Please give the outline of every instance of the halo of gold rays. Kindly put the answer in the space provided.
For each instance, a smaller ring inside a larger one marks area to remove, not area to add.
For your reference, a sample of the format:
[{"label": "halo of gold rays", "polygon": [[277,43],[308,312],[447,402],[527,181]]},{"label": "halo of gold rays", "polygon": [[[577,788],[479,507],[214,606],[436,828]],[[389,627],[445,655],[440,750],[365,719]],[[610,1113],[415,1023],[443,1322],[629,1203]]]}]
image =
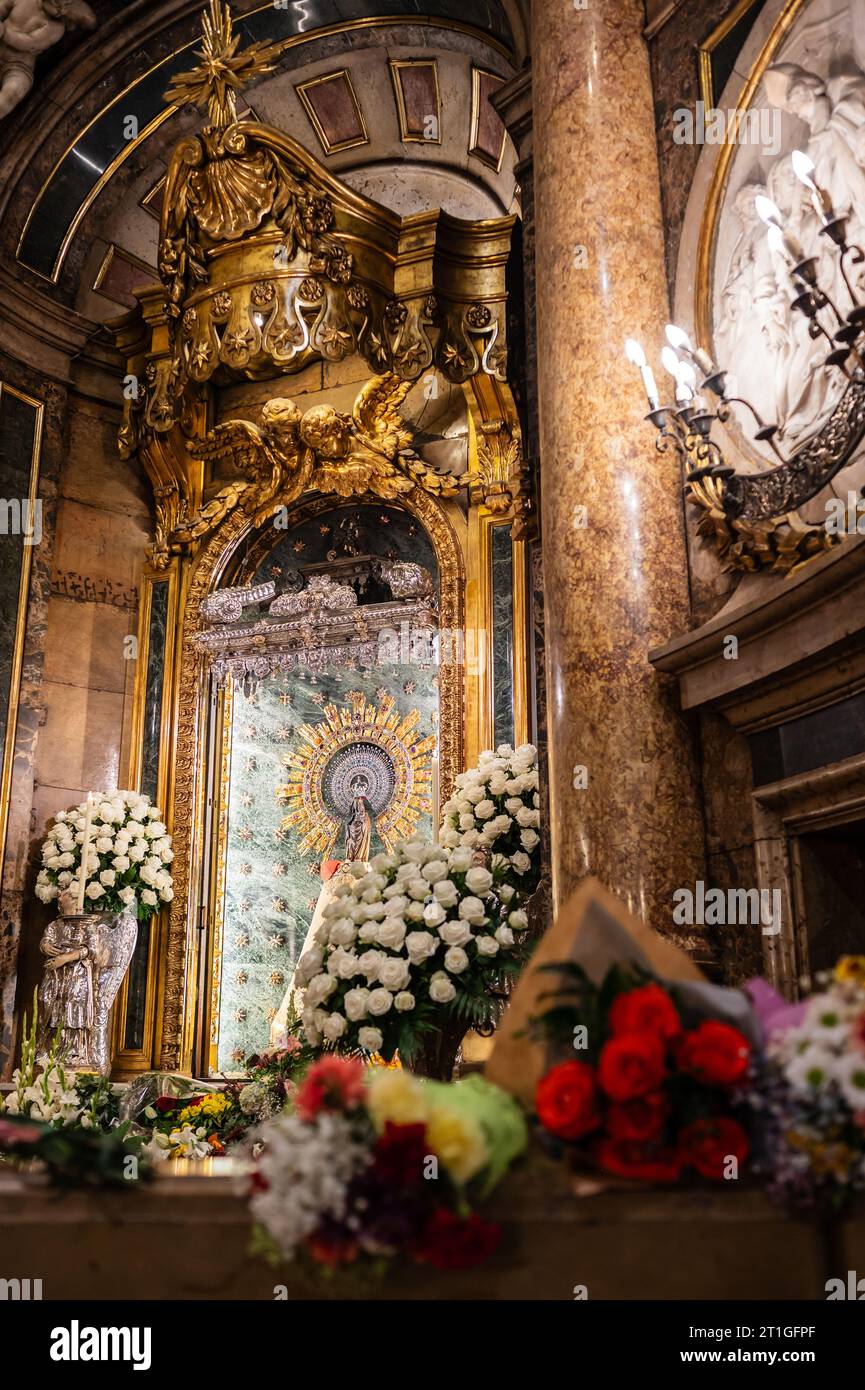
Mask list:
[{"label": "halo of gold rays", "polygon": [[206,104],[210,124],[218,128],[226,127],[237,121],[236,94],[255,79],[272,71],[275,63],[287,46],[284,42],[255,41],[238,54],[240,37],[234,35],[230,6],[223,0],[209,0],[208,9],[202,15],[203,44],[196,54],[201,60],[200,66],[173,78],[165,95],[166,102],[178,105],[193,104],[203,108]]},{"label": "halo of gold rays", "polygon": [[323,793],[324,776],[330,760],[341,750],[358,743],[372,744],[387,753],[395,771],[395,790],[390,804],[376,819],[376,832],[387,849],[415,832],[421,814],[431,811],[431,759],[437,743],[434,736],[419,735],[420,713],[416,708],[401,716],[394,697],[386,694],[376,703],[368,702],[363,692],[351,692],[348,706],[325,705],[325,720],[315,725],[303,724],[298,731],[302,742],[282,757],[288,771],[286,784],[277,788],[277,797],[289,810],[281,825],[299,834],[301,855],[314,850],[326,857],[334,847],[344,824],[327,807]]}]

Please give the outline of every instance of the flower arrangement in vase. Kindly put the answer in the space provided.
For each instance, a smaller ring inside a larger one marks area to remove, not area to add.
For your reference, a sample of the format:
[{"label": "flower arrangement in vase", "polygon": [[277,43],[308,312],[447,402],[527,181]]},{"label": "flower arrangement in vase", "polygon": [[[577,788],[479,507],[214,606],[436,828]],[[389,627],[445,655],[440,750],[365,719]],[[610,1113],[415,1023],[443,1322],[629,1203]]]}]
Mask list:
[{"label": "flower arrangement in vase", "polygon": [[[133,913],[139,921],[147,921],[161,904],[173,900],[173,881],[168,867],[174,858],[170,837],[157,807],[144,795],[130,790],[92,794],[88,801],[58,813],[42,847],[42,865],[37,878],[35,893],[43,903],[50,903],[65,893],[77,895],[81,911],[111,914]],[[87,847],[84,885],[81,893],[81,864],[85,843]]]},{"label": "flower arrangement in vase", "polygon": [[479,767],[459,778],[452,798],[445,804],[440,844],[406,841],[355,870],[352,878],[337,886],[316,937],[303,952],[295,979],[304,992],[302,1020],[308,1042],[344,1051],[378,1054],[389,1062],[398,1051],[403,1062],[446,1080],[450,1075],[459,1043],[470,1027],[489,1027],[501,1006],[504,982],[518,973],[526,957],[527,915],[522,905],[537,885],[539,863],[537,751],[530,746],[482,754]]}]

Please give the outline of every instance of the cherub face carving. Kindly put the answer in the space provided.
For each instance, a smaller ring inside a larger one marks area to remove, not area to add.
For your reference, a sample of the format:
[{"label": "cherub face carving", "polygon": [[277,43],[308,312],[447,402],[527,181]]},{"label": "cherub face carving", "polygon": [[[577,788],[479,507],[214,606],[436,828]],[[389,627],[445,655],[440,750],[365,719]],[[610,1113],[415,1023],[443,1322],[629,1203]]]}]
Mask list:
[{"label": "cherub face carving", "polygon": [[300,424],[300,437],[305,444],[324,459],[343,459],[349,451],[351,439],[350,421],[330,406],[323,405],[312,408],[305,413]]},{"label": "cherub face carving", "polygon": [[262,427],[266,433],[278,439],[296,435],[301,419],[301,412],[292,400],[281,398],[277,398],[269,401],[263,406],[261,415]]}]

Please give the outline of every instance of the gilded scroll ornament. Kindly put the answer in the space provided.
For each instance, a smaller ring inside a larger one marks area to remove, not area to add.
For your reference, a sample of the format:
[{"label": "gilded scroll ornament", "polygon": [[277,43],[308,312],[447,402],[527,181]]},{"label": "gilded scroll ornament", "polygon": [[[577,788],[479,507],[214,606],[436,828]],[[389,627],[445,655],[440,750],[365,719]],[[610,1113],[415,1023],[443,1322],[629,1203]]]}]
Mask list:
[{"label": "gilded scroll ornament", "polygon": [[794,512],[782,517],[763,520],[744,520],[731,517],[723,504],[725,480],[709,475],[687,483],[686,494],[689,502],[702,511],[697,526],[698,535],[712,542],[726,572],[746,572],[769,571],[777,573],[790,573],[806,562],[831,549],[838,539],[823,526],[808,526]]},{"label": "gilded scroll ornament", "polygon": [[509,430],[504,421],[498,420],[482,424],[477,451],[479,481],[485,505],[495,514],[504,514],[510,510],[520,489],[519,467],[521,459],[521,450],[519,438]]},{"label": "gilded scroll ornament", "polygon": [[351,416],[323,404],[302,413],[293,401],[277,398],[264,404],[260,427],[242,419],[218,424],[203,440],[190,442],[190,452],[209,463],[231,468],[241,475],[170,532],[162,557],[202,539],[239,505],[257,526],[271,518],[277,506],[287,507],[309,488],[343,498],[370,493],[390,501],[419,487],[436,496],[451,496],[460,490],[459,480],[438,475],[424,463],[412,446],[412,435],[397,411],[411,386],[390,373],[368,381],[356,399]]},{"label": "gilded scroll ornament", "polygon": [[386,847],[413,834],[422,813],[430,811],[431,758],[436,746],[436,738],[419,734],[420,713],[415,709],[402,716],[392,695],[385,694],[379,704],[368,703],[362,693],[354,692],[349,707],[324,706],[325,721],[313,726],[305,724],[298,730],[300,743],[283,756],[288,781],[275,792],[288,809],[283,826],[300,836],[300,852],[328,856],[335,848],[347,816],[346,791],[357,777],[364,775],[375,814],[377,833]]}]

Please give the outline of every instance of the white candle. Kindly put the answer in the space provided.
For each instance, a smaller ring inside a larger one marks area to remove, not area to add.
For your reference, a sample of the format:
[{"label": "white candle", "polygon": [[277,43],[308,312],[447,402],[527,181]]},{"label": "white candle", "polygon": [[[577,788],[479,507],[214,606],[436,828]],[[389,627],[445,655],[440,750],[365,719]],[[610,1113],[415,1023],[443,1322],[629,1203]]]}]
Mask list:
[{"label": "white candle", "polygon": [[815,165],[808,155],[799,150],[793,150],[791,160],[795,172],[800,181],[810,190],[812,205],[825,225],[834,218],[834,211],[828,194],[817,185],[813,177]]},{"label": "white candle", "polygon": [[651,411],[659,410],[660,402],[653,373],[647,363],[644,351],[638,341],[628,338],[625,343],[625,354],[628,360],[639,369]]},{"label": "white candle", "polygon": [[88,793],[83,841],[81,848],[81,861],[78,888],[78,913],[83,913],[85,909],[85,891],[87,875],[87,865],[92,824],[93,802],[92,793]]},{"label": "white candle", "polygon": [[432,843],[438,846],[440,830],[439,824],[440,818],[439,806],[440,786],[439,757],[435,756],[432,763],[431,800],[432,824]]}]

